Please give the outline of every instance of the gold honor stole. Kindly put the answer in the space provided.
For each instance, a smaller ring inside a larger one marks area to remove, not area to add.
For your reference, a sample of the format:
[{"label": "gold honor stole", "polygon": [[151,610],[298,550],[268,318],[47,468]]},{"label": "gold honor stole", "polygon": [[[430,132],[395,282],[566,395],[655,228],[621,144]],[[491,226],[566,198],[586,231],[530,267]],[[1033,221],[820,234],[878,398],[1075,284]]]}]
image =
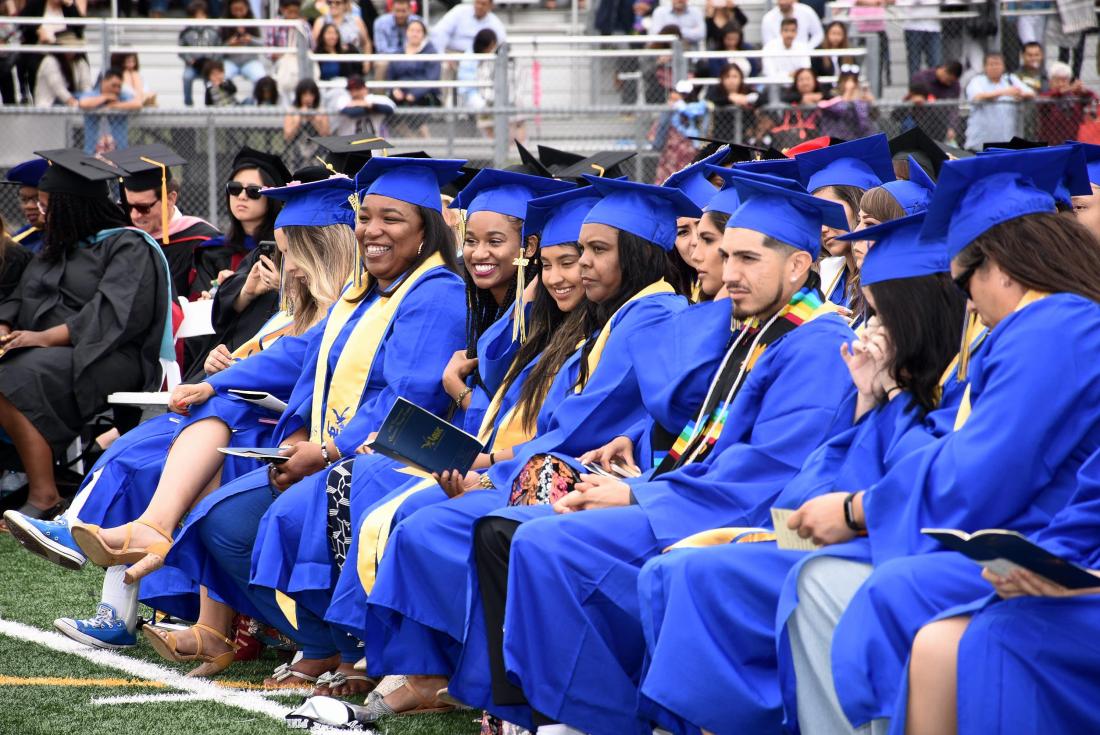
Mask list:
[{"label": "gold honor stole", "polygon": [[232,357],[239,359],[243,359],[266,349],[281,337],[291,334],[293,326],[293,317],[284,311],[280,311],[275,314],[255,335],[231,353]]},{"label": "gold honor stole", "polygon": [[26,238],[35,233],[40,232],[40,229],[32,226],[20,233],[11,237],[12,241],[16,243],[20,243]]},{"label": "gold honor stole", "polygon": [[341,354],[326,391],[329,352],[342,330],[360,305],[345,298],[338,300],[329,317],[323,335],[317,362],[311,411],[310,442],[318,443],[336,438],[356,413],[378,349],[387,330],[403,299],[427,272],[444,264],[438,252],[430,257],[402,281],[391,296],[379,298],[358,320]]},{"label": "gold honor stole", "polygon": [[[969,418],[971,411],[970,385],[968,382],[958,409],[954,426],[954,430],[957,431],[964,426]],[[1051,294],[1034,290],[1029,290],[1021,299],[1013,311],[1013,313],[1020,311],[1031,304],[1043,299]]]}]

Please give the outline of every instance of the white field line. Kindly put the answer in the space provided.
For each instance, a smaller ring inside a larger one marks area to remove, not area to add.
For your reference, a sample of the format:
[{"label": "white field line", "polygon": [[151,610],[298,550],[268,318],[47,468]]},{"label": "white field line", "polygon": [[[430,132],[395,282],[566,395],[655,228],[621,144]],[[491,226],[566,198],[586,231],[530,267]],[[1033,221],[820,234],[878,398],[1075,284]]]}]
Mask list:
[{"label": "white field line", "polygon": [[154,694],[96,697],[90,700],[92,705],[111,705],[157,703],[168,703],[194,701],[205,701],[206,697],[202,694],[184,693],[172,693],[170,694]]},{"label": "white field line", "polygon": [[[255,692],[228,689],[208,680],[197,678],[188,678],[163,666],[133,658],[110,651],[87,647],[60,634],[43,630],[17,622],[0,618],[0,635],[31,642],[58,652],[74,655],[106,668],[122,671],[132,676],[163,683],[167,687],[180,690],[193,699],[211,701],[263,715],[282,722],[289,709],[287,705],[272,701]],[[165,695],[144,695],[148,697],[162,697]]]}]

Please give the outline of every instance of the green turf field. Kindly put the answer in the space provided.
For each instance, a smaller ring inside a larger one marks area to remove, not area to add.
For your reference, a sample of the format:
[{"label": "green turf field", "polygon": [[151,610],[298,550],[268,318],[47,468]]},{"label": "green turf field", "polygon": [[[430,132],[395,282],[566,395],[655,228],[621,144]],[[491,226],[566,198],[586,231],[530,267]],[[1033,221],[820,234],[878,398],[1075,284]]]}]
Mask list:
[{"label": "green turf field", "polygon": [[[140,676],[6,633],[0,635],[0,735],[191,735],[195,733],[215,733],[219,735],[261,735],[290,732],[278,718],[207,698],[190,701],[159,701],[135,703],[96,703],[94,699],[188,694],[149,677]],[[69,572],[23,551],[8,534],[0,534],[0,619],[25,624],[46,631],[53,631],[52,620],[64,616],[86,617],[94,612],[103,572],[91,566],[80,572]],[[441,715],[426,715],[381,721],[376,732],[391,735],[472,735],[479,731],[475,713],[467,711]],[[268,652],[260,661],[236,664],[213,681],[225,680],[229,683],[258,683],[280,663]],[[123,655],[182,673],[191,667],[164,662],[144,641]],[[288,711],[302,697],[264,695],[265,699]]]}]

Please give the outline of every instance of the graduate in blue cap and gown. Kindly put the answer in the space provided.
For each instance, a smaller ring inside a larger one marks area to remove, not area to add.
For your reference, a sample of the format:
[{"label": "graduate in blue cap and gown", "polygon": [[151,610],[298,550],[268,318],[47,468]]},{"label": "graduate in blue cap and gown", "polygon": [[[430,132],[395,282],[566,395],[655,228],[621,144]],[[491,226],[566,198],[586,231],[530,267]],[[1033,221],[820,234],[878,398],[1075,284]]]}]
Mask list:
[{"label": "graduate in blue cap and gown", "polygon": [[[1071,496],[1078,468],[1100,445],[1100,425],[1085,408],[1097,401],[1097,367],[1076,357],[1099,349],[1097,274],[1100,262],[1090,234],[1068,216],[1056,214],[1053,193],[1074,161],[1072,148],[1066,146],[971,158],[945,164],[924,224],[923,237],[946,240],[955,282],[969,294],[974,310],[991,331],[971,369],[970,384],[958,411],[955,431],[901,459],[871,491],[851,496],[852,526],[867,530],[874,565],[849,561],[805,565],[797,581],[799,602],[785,629],[790,636],[792,661],[783,683],[797,683],[797,698],[786,692],[787,718],[797,717],[804,731],[840,732],[891,716],[909,649],[917,629],[943,611],[980,596],[988,589],[975,566],[960,555],[942,551],[919,530],[928,527],[975,529],[994,527],[1031,533],[1045,526]],[[801,533],[837,544],[856,534],[843,519],[820,515],[801,527]],[[1051,349],[1051,333],[1056,328],[1073,350]],[[1072,177],[1071,193],[1089,190],[1082,171]],[[810,501],[825,506],[839,502],[835,493]]]},{"label": "graduate in blue cap and gown", "polygon": [[[1096,701],[1100,692],[1095,672],[1100,616],[1100,575],[1095,587],[1072,591],[1028,570],[1020,569],[1002,577],[987,569],[982,574],[995,591],[976,602],[945,611],[937,622],[924,627],[914,641],[909,666],[908,687],[900,693],[890,732],[917,735],[955,731],[966,735],[990,732],[1012,735],[1039,732],[1092,732],[1098,724]],[[1100,568],[1100,452],[1080,467],[1074,496],[1046,527],[1030,537],[1034,542],[1071,563],[1095,571]]]},{"label": "graduate in blue cap and gown", "polygon": [[45,213],[39,206],[39,182],[46,171],[49,164],[44,158],[36,158],[16,165],[8,171],[4,182],[17,185],[21,211],[26,222],[11,234],[11,239],[33,253],[37,253],[41,248],[45,223]]},{"label": "graduate in blue cap and gown", "polygon": [[1086,195],[1072,196],[1073,209],[1078,221],[1082,224],[1100,241],[1100,145],[1078,143],[1086,159],[1086,164],[1091,192]]},{"label": "graduate in blue cap and gown", "polygon": [[[348,210],[348,223],[358,209],[362,254],[366,257],[369,276],[356,275],[324,322],[310,331],[310,349],[275,432],[288,460],[269,471],[252,472],[209,495],[190,514],[173,555],[176,566],[235,607],[267,620],[280,614],[273,602],[261,612],[238,590],[247,586],[253,533],[264,510],[272,501],[271,485],[280,491],[338,458],[353,454],[376,430],[398,395],[437,410],[446,404],[436,379],[416,368],[438,362],[436,375],[456,344],[460,344],[463,301],[460,279],[454,274],[453,249],[439,211],[439,183],[456,177],[461,161],[376,159],[369,165],[376,169],[360,205]],[[188,499],[176,498],[156,509],[159,492],[139,522],[171,527],[187,509]],[[222,629],[233,614],[219,606],[209,625],[205,617],[199,619],[203,626],[181,639],[193,649],[198,635]],[[133,577],[155,568],[168,550],[158,544],[130,571]],[[335,208],[334,202],[297,207],[307,227]],[[177,640],[162,631],[148,631],[165,655],[175,659]],[[235,366],[211,379],[220,387],[233,387]],[[240,364],[261,372],[270,350]],[[343,203],[360,204],[353,191],[345,186],[338,196]],[[97,533],[85,547],[109,546]],[[210,663],[217,656],[204,654],[198,660]],[[266,390],[263,382],[246,386],[256,390]],[[325,181],[301,187],[329,186]],[[193,465],[191,476],[203,474]]]},{"label": "graduate in blue cap and gown", "polygon": [[[717,192],[718,188],[711,181],[706,172],[707,165],[721,165],[728,155],[730,150],[728,146],[723,146],[713,153],[695,162],[672,174],[663,182],[662,186],[679,189],[702,211]],[[689,279],[692,284],[691,300],[696,303],[703,299],[691,261],[691,255],[697,243],[697,229],[700,219],[696,217],[678,217],[675,247],[681,258],[677,262],[683,278]]]},{"label": "graduate in blue cap and gown", "polygon": [[[112,527],[134,520],[144,513],[159,483],[165,462],[179,432],[206,418],[215,418],[230,428],[229,443],[234,446],[266,446],[270,441],[277,412],[263,409],[234,396],[214,395],[188,415],[180,406],[184,396],[194,396],[195,386],[185,386],[176,390],[177,413],[168,413],[147,420],[115,441],[90,470],[72,507],[59,521],[37,521],[20,516],[12,519],[16,535],[29,550],[70,568],[80,568],[86,559],[69,534],[69,521]],[[251,384],[261,377],[238,362],[259,351],[272,348],[284,337],[291,337],[279,349],[278,368],[269,360],[264,369],[284,378],[281,388],[269,385],[273,395],[284,400],[289,397],[309,343],[302,335],[323,318],[331,305],[337,300],[359,257],[351,224],[353,215],[345,200],[352,183],[345,179],[303,190],[320,207],[324,190],[329,201],[320,211],[333,219],[333,225],[285,228],[281,237],[279,264],[284,271],[282,308],[253,338],[232,353],[215,352],[206,360],[210,377],[232,365],[235,385]],[[96,616],[102,620],[62,618],[55,623],[60,630],[87,644],[113,647],[134,644],[138,587],[123,582],[124,566],[108,568],[104,583],[103,604]],[[143,584],[142,600],[156,608],[190,620],[197,614],[197,587],[169,568],[155,573]],[[222,483],[261,465],[256,461],[228,455],[221,469]],[[292,207],[276,222],[280,228],[300,220]],[[120,618],[126,621],[125,631],[114,624]]]},{"label": "graduate in blue cap and gown", "polygon": [[876,135],[799,154],[795,158],[799,165],[801,182],[811,194],[842,205],[849,225],[844,228],[824,228],[821,234],[823,254],[828,255],[821,262],[822,291],[830,302],[846,307],[858,317],[863,308],[856,278],[858,273],[852,251],[846,242],[835,238],[857,226],[860,200],[867,190],[895,180],[891,154],[887,137],[883,134]]},{"label": "graduate in blue cap and gown", "polygon": [[[510,509],[480,523],[475,532],[472,560],[481,593],[471,599],[470,628],[463,657],[488,657],[492,672],[490,709],[523,724],[554,733],[558,721],[592,733],[650,732],[651,727],[637,715],[637,689],[644,650],[636,587],[640,566],[670,543],[728,519],[731,523],[756,524],[811,449],[837,429],[832,417],[852,385],[838,350],[853,334],[817,289],[818,279],[811,269],[819,248],[822,223],[844,227],[842,207],[813,197],[793,181],[766,175],[711,169],[731,179],[742,202],[728,221],[723,248],[732,309],[740,328],[729,341],[729,325],[714,338],[728,347],[698,412],[660,465],[640,478],[627,481],[588,475],[553,507]],[[461,699],[485,700],[484,694],[457,687],[453,693]],[[473,633],[481,625],[485,640]]]},{"label": "graduate in blue cap and gown", "polygon": [[[780,549],[767,537],[735,529],[717,530],[686,539],[674,549],[645,564],[638,583],[649,662],[642,686],[641,711],[672,732],[781,732],[782,719],[775,637],[776,612],[784,579],[790,569],[809,556],[804,552]],[[846,235],[851,240],[862,237],[875,241],[861,270],[861,287],[868,290],[876,315],[858,341],[844,350],[856,391],[839,409],[854,425],[820,445],[775,500],[775,508],[798,509],[806,500],[836,489],[870,487],[893,462],[927,440],[924,419],[930,411],[943,407],[940,397],[943,375],[959,345],[965,299],[948,279],[946,249],[918,241],[923,213]],[[876,333],[901,337],[885,369],[903,381],[888,393],[876,379],[876,368],[869,354]]]},{"label": "graduate in blue cap and gown", "polygon": [[[677,189],[588,176],[587,180],[601,199],[586,215],[580,235],[582,276],[588,301],[582,319],[584,342],[561,367],[549,391],[534,439],[514,449],[514,457],[464,479],[465,486],[490,485],[450,501],[421,509],[398,524],[389,538],[389,549],[379,565],[369,604],[385,628],[380,654],[368,657],[368,668],[382,672],[424,675],[380,704],[393,708],[425,701],[424,693],[442,687],[454,667],[464,633],[466,589],[454,582],[465,578],[473,523],[479,517],[511,503],[543,502],[566,491],[567,473],[574,473],[577,455],[600,446],[645,417],[636,369],[626,347],[636,334],[657,334],[659,325],[688,305],[666,279],[671,275],[677,216],[698,216],[699,210]],[[552,452],[546,472],[527,468],[529,459]]]}]

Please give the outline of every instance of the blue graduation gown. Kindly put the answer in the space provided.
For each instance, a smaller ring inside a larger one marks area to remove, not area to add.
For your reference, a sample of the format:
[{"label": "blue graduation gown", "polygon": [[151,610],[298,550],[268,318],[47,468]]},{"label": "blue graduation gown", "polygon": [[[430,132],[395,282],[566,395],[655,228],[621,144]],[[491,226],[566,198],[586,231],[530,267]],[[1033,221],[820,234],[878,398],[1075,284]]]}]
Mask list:
[{"label": "blue graduation gown", "polygon": [[[511,486],[530,457],[551,451],[571,458],[605,443],[645,418],[635,369],[625,345],[637,334],[659,335],[658,326],[687,305],[683,297],[658,293],[626,304],[612,318],[612,327],[599,363],[580,394],[572,390],[578,374],[580,351],[567,360],[553,382],[540,414],[535,438],[515,449],[515,459],[495,465],[487,471],[497,490],[473,492],[454,500],[425,507],[395,526],[377,572],[376,582],[368,603],[380,626],[367,638],[369,671],[373,674],[394,671],[410,674],[448,674],[453,670],[466,623],[467,585],[460,581],[466,578],[472,531],[475,520],[507,504]],[[381,642],[383,649],[374,653],[370,647]]]},{"label": "blue graduation gown", "polygon": [[[1046,526],[1071,497],[1080,465],[1100,447],[1100,424],[1093,409],[1100,401],[1100,364],[1086,356],[1100,354],[1100,306],[1077,295],[1056,294],[1029,305],[1005,318],[989,335],[971,374],[972,413],[959,430],[902,460],[864,500],[875,571],[852,600],[833,636],[833,671],[840,703],[854,725],[891,716],[913,636],[921,626],[948,608],[968,602],[988,591],[973,564],[960,563],[960,555],[936,551],[936,543],[919,533],[922,527],[957,528],[970,531],[986,528],[1009,528],[1028,535]],[[907,591],[915,588],[921,592],[915,600]]]},{"label": "blue graduation gown", "polygon": [[[590,733],[649,733],[649,725],[637,715],[637,696],[645,647],[637,587],[641,566],[670,544],[693,533],[718,526],[763,525],[774,498],[794,476],[810,452],[833,431],[837,406],[852,389],[850,377],[839,355],[840,344],[854,337],[841,318],[828,314],[793,330],[765,350],[732,404],[724,428],[713,450],[703,460],[647,481],[630,483],[638,505],[557,516],[548,508],[510,509],[506,516],[522,519],[540,515],[519,527],[512,542],[503,659],[511,677],[521,685],[533,709]],[[478,594],[473,594],[466,657],[487,644],[472,621],[482,619]],[[467,701],[488,701],[487,693],[456,676],[456,695]],[[512,711],[500,715],[517,718]]]},{"label": "blue graduation gown", "polygon": [[[463,342],[465,296],[462,280],[442,267],[427,272],[401,302],[376,352],[357,412],[334,441],[343,455],[350,456],[382,422],[398,396],[404,396],[430,410],[441,411],[446,402],[438,377],[448,358]],[[205,549],[197,528],[219,502],[238,493],[269,487],[266,468],[245,475],[205,497],[190,513],[166,561],[210,589],[236,609],[255,615],[259,613],[248,597],[246,580],[234,580],[217,565],[217,549]],[[309,425],[320,337],[310,341],[311,347],[285,410],[273,434],[278,442],[301,427]],[[378,298],[374,295],[363,300],[334,342],[328,356],[330,376],[340,359],[363,359],[343,352],[357,321]],[[327,469],[302,481],[306,484],[328,476]],[[325,321],[313,329],[323,332]],[[286,622],[267,620],[275,626]],[[324,536],[324,525],[316,531]]]}]

